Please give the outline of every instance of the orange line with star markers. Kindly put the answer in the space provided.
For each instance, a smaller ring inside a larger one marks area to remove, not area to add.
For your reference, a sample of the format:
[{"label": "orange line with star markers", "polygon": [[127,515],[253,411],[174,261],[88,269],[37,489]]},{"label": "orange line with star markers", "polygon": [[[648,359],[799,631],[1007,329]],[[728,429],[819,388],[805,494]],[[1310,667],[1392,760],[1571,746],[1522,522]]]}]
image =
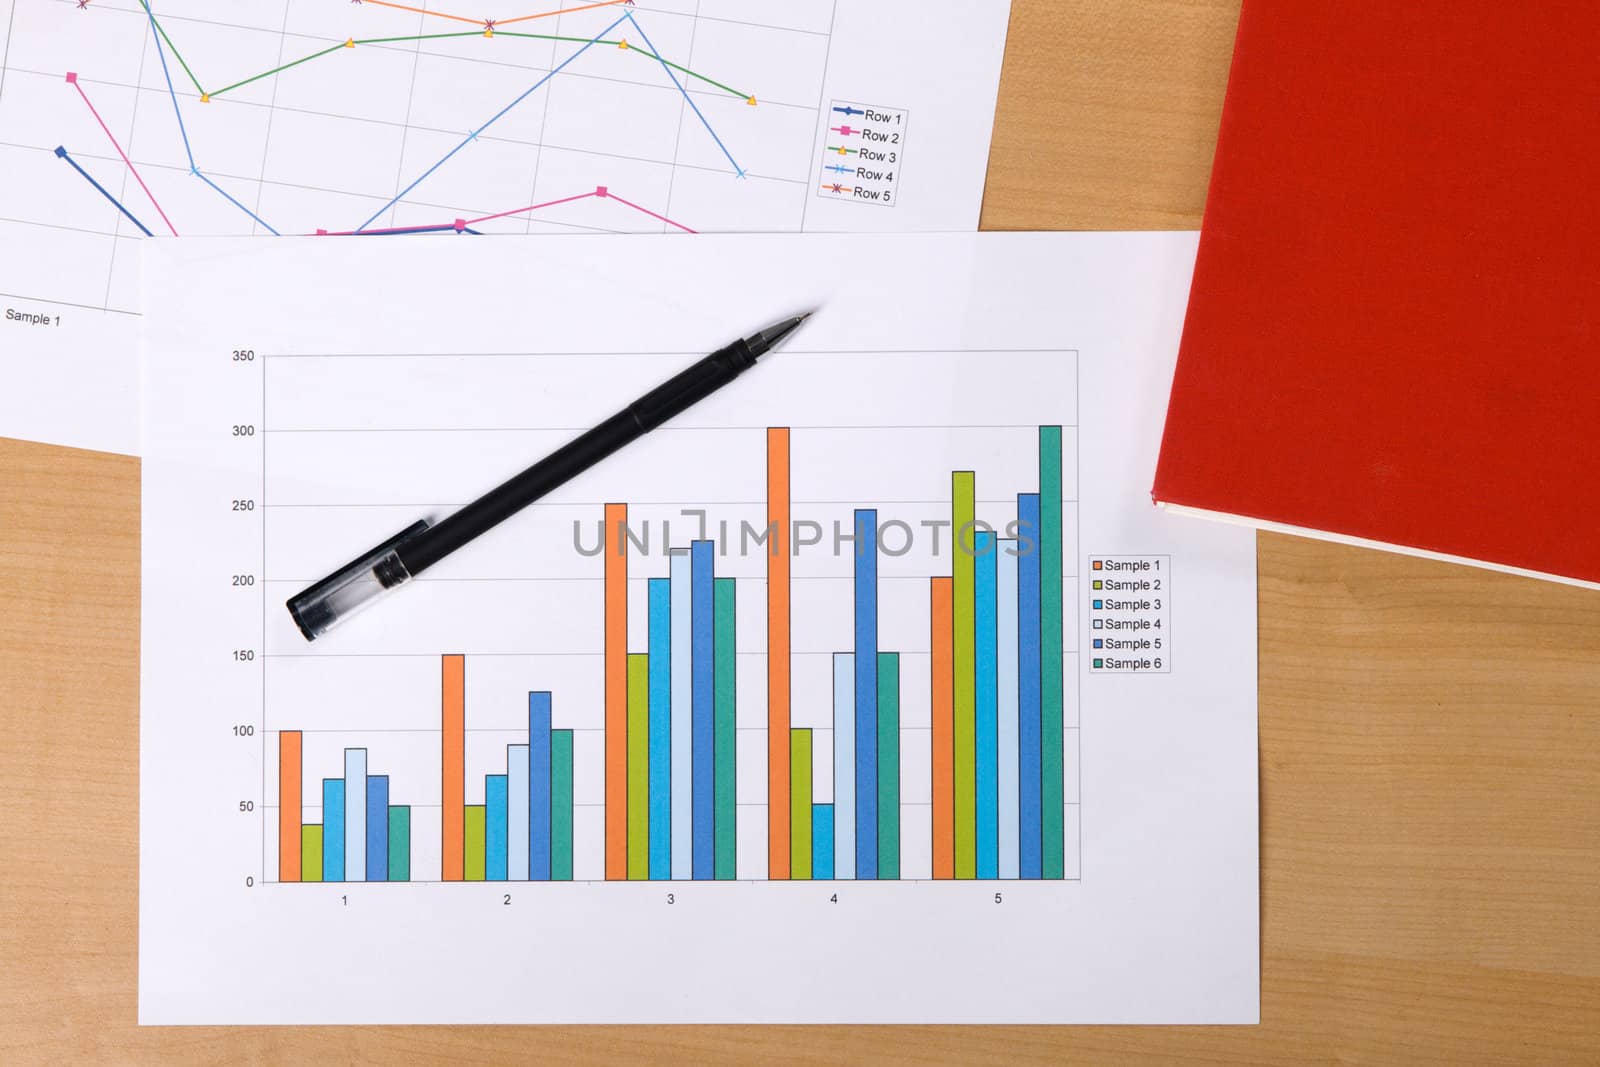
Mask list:
[{"label": "orange line with star markers", "polygon": [[387,0],[362,0],[363,3],[480,26],[499,26],[613,6],[631,2],[631,0],[606,0],[506,19],[496,20],[477,18],[412,6]]}]

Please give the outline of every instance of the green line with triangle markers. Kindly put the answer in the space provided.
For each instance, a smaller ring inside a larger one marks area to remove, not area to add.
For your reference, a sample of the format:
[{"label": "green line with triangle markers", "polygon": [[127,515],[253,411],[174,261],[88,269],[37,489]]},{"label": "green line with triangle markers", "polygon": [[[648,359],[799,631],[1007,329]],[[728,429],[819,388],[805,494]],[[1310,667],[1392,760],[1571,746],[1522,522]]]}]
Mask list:
[{"label": "green line with triangle markers", "polygon": [[161,37],[197,90],[204,97],[205,92],[163,27],[150,10],[146,0],[140,0],[141,5],[156,28]]},{"label": "green line with triangle markers", "polygon": [[[628,43],[626,49],[642,56],[665,64],[673,69],[716,87],[742,99],[749,99],[750,95],[704,75],[658,56],[644,48]],[[503,36],[585,44],[589,43],[589,38],[529,33],[517,31],[496,31],[496,36]],[[602,40],[593,42],[600,45],[620,47],[624,44],[619,40]]]},{"label": "green line with triangle markers", "polygon": [[[384,44],[485,36],[484,31],[476,30],[445,33],[357,39],[337,43],[301,58],[249,77],[208,93],[202,86],[156,16],[150,11],[146,0],[140,0],[164,42],[202,98],[210,99],[352,45]],[[627,42],[626,50],[636,53],[744,100],[754,99],[751,95]],[[590,38],[509,31],[496,31],[494,35],[557,42],[589,44]],[[626,42],[620,40],[598,40],[595,44],[622,48]]]},{"label": "green line with triangle markers", "polygon": [[207,94],[209,99],[260,80],[282,71],[320,57],[329,53],[347,47],[342,42],[267,71],[239,81]]}]

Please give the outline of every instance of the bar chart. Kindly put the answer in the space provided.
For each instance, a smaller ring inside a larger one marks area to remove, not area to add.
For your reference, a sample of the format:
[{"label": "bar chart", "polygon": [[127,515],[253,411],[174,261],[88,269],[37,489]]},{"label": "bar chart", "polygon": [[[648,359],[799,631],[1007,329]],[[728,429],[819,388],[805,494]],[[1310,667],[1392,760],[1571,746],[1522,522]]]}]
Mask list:
[{"label": "bar chart", "polygon": [[[915,522],[872,501],[830,501],[832,524],[797,517],[792,472],[795,452],[841,432],[769,426],[759,431],[763,500],[747,502],[743,518],[698,519],[696,535],[676,538],[656,506],[606,502],[574,509],[573,544],[599,574],[585,586],[600,621],[599,684],[579,693],[532,687],[516,699],[525,719],[508,729],[504,708],[482,709],[468,695],[469,665],[520,658],[445,651],[426,659],[434,727],[409,734],[411,782],[371,769],[360,732],[330,754],[343,776],[307,777],[304,731],[276,729],[276,870],[278,882],[814,881],[1060,879],[1075,877],[1077,844],[1076,720],[1067,707],[1067,615],[1073,586],[1072,474],[1063,470],[1070,425],[983,429],[1022,453],[1031,479],[979,504],[980,469],[939,471],[944,498]],[[796,607],[823,596],[838,646],[801,652],[793,647]],[[401,796],[428,796],[426,830]],[[822,555],[827,576],[806,573],[812,551]],[[417,751],[436,751],[437,771],[427,775]],[[469,762],[468,735],[486,734]]]},{"label": "bar chart", "polygon": [[[287,242],[151,243],[141,539],[140,1012],[144,1023],[999,1023],[1252,1021],[1259,982],[1255,535],[1156,509],[1147,493],[1196,245],[1189,234],[949,234],[884,238],[817,234],[504,241],[350,241],[308,258]],[[307,642],[284,605],[307,586],[420,520],[440,521],[703,357],[740,328],[811,308],[806,328],[737,381],[541,498],[318,640]],[[249,261],[257,288],[242,290],[231,266]],[[376,315],[363,292],[396,293]]]}]

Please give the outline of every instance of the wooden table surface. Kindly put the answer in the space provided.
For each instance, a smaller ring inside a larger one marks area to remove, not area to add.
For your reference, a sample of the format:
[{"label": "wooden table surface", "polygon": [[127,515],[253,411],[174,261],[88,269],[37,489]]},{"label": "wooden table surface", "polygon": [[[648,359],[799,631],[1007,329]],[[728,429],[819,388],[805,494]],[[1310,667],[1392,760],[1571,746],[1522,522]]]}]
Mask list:
[{"label": "wooden table surface", "polygon": [[[136,1028],[139,466],[134,459],[0,441],[0,1062],[269,1061],[316,1056],[350,1062],[422,1058],[484,1063],[548,1056],[597,1061],[640,1057],[733,1060],[1122,1060],[1434,1062],[1600,1060],[1600,593],[1274,535],[1259,538],[1263,1025],[1257,1028],[580,1028],[140,1029]],[[1198,227],[1238,11],[1230,0],[1015,0],[983,224],[996,229],[1153,229]]]}]

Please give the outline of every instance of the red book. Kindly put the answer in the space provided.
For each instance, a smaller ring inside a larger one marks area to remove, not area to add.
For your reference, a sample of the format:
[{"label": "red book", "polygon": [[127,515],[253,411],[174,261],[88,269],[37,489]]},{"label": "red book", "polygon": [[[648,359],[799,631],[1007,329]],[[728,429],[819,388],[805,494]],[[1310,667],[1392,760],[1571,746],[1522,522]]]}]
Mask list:
[{"label": "red book", "polygon": [[1500,0],[1342,0],[1320,3],[1245,0],[1153,496],[1158,502],[1268,527],[1361,542],[1578,582],[1600,584],[1600,3],[1507,4]]}]

